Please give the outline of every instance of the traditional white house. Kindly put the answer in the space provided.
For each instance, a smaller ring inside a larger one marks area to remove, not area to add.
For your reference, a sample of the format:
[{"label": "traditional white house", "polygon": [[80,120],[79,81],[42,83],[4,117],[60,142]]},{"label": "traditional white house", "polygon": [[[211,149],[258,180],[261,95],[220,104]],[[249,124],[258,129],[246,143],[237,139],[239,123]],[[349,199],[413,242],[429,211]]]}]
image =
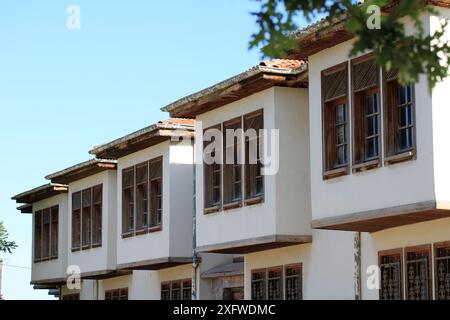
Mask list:
[{"label": "traditional white house", "polygon": [[[62,297],[88,299],[266,299],[270,300],[327,299],[450,299],[450,172],[447,168],[450,158],[446,139],[450,134],[446,120],[450,112],[445,100],[450,83],[447,78],[430,93],[425,75],[414,85],[399,85],[396,70],[384,71],[376,67],[370,51],[349,59],[353,38],[345,29],[345,20],[336,20],[331,26],[324,20],[299,31],[295,35],[301,47],[288,58],[264,62],[245,72],[174,102],[163,108],[172,118],[92,149],[96,159],[48,176],[52,183],[15,196],[21,212],[34,214],[32,283],[37,288],[62,288]],[[427,1],[436,8],[436,13],[422,13],[421,19],[430,35],[438,28],[440,17],[450,18],[450,1]],[[68,265],[80,266],[83,286],[80,292],[71,293],[64,288]],[[405,19],[404,24],[409,34],[414,32],[413,23]]]}]

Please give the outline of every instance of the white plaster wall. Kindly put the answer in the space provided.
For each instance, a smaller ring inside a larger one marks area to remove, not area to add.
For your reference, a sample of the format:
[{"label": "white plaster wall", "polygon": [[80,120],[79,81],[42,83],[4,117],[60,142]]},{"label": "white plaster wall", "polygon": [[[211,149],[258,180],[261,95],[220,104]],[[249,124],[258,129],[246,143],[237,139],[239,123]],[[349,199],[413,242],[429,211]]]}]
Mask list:
[{"label": "white plaster wall", "polygon": [[296,263],[302,263],[303,271],[302,275],[303,279],[303,300],[325,300],[329,299],[348,300],[354,299],[353,272],[353,233],[349,232],[313,230],[313,242],[310,244],[305,244],[277,249],[253,253],[245,255],[245,300],[251,299],[251,271],[257,269],[280,266]]},{"label": "white plaster wall", "polygon": [[[196,185],[197,195],[196,199],[197,217],[197,246],[202,246],[263,236],[276,234],[276,183],[275,176],[266,176],[264,181],[265,193],[265,201],[260,204],[204,215],[203,164],[197,164],[196,177]],[[268,129],[275,128],[275,93],[273,87],[212,111],[202,114],[197,117],[196,132],[197,137],[203,137],[203,129],[246,114],[260,109],[264,109],[264,127]],[[198,158],[202,155],[203,149],[202,139],[197,139],[196,146],[196,163],[203,161]]]},{"label": "white plaster wall", "polygon": [[[351,40],[309,56],[309,83],[311,158],[311,172],[312,212],[312,220],[357,212],[433,200],[435,199],[433,147],[433,122],[431,110],[432,102],[425,76],[421,76],[419,81],[415,86],[416,110],[417,160],[392,165],[324,181],[322,177],[322,130],[321,107],[321,71],[348,60],[348,53],[352,46]],[[426,31],[427,29],[427,16],[423,15]],[[411,26],[407,23],[407,31],[412,33]],[[351,116],[350,121],[349,134],[351,131]],[[385,147],[382,143],[382,153]]]},{"label": "white plaster wall", "polygon": [[275,87],[275,126],[279,131],[279,170],[276,177],[276,214],[277,234],[300,235],[311,235],[310,223],[311,221],[310,190],[309,139],[308,93],[307,89],[302,89]]},{"label": "white plaster wall", "polygon": [[[386,250],[396,249],[414,246],[432,244],[445,241],[450,241],[450,218],[446,218],[437,220],[399,227],[386,230],[374,233],[363,233],[361,240],[361,254],[362,286],[362,298],[365,300],[379,300],[379,291],[371,289],[367,286],[367,282],[371,274],[367,272],[369,266],[378,265],[378,252]],[[432,268],[432,273],[434,278],[434,268]],[[432,281],[433,285],[433,295],[434,293],[434,281]]]},{"label": "white plaster wall", "polygon": [[193,142],[189,139],[179,143],[172,142],[170,146],[170,214],[170,256],[175,257],[188,257],[192,255],[192,245],[193,201],[194,185],[193,146]]},{"label": "white plaster wall", "polygon": [[34,238],[35,240],[34,231],[34,213],[33,213],[32,234],[33,243],[31,256],[32,266],[32,270],[31,281],[63,278],[66,276],[67,258],[67,235],[68,231],[67,226],[68,221],[67,216],[68,205],[67,194],[60,194],[55,196],[33,203],[33,212],[52,207],[57,206],[59,207],[58,214],[58,258],[46,261],[34,263]]},{"label": "white plaster wall", "polygon": [[[68,253],[68,261],[69,265],[76,265],[80,267],[82,273],[89,272],[109,270],[113,270],[116,268],[115,259],[116,249],[112,231],[115,227],[117,213],[116,202],[116,187],[117,175],[116,171],[108,170],[82,179],[69,184],[69,191],[68,230],[71,231],[67,233]],[[102,243],[101,247],[72,252],[71,248],[72,236],[72,221],[71,217],[72,207],[72,194],[88,188],[96,186],[102,184]]]},{"label": "white plaster wall", "polygon": [[[450,79],[446,78],[444,81],[437,84],[433,92],[432,99],[433,133],[434,163],[434,174],[436,193],[436,201],[443,202],[447,207],[450,203],[450,171],[449,167],[450,159],[450,150],[449,146],[450,130],[448,123],[448,119],[450,119],[450,109],[448,99],[450,88]],[[440,17],[450,18],[450,9],[444,8],[435,8],[440,15],[431,17],[430,22],[431,33],[438,29],[440,25]],[[446,35],[444,41],[450,41],[450,33],[447,29]]]},{"label": "white plaster wall", "polygon": [[[192,165],[192,147],[177,144],[166,141],[118,159],[117,191],[117,207],[119,208],[117,218],[117,264],[121,264],[168,257],[170,256],[187,257],[191,255],[192,245]],[[121,235],[122,221],[122,198],[121,194],[122,186],[122,170],[131,166],[136,165],[161,156],[163,157],[163,207],[162,230],[150,233],[122,239]]]}]

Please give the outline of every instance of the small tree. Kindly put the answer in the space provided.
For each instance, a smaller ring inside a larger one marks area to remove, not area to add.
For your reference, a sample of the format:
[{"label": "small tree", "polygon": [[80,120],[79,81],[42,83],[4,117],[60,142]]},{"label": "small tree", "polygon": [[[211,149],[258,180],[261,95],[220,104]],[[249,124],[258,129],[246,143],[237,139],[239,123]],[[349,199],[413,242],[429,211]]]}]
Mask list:
[{"label": "small tree", "polygon": [[12,249],[13,250],[17,248],[17,244],[13,241],[8,241],[9,234],[8,233],[2,221],[0,221],[0,252],[5,252],[12,253]]}]

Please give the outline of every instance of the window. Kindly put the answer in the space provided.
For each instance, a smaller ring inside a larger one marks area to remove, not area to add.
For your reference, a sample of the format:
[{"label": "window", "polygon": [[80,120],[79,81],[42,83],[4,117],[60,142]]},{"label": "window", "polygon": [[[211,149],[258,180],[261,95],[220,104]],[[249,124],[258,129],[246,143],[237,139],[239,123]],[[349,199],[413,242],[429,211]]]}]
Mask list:
[{"label": "window", "polygon": [[121,289],[106,290],[105,293],[105,300],[128,300],[128,288],[119,288]]},{"label": "window", "polygon": [[252,272],[251,283],[251,292],[252,300],[266,300],[266,291],[265,287],[266,277],[266,270],[258,270]]},{"label": "window", "polygon": [[426,245],[427,246],[414,247],[405,249],[405,266],[406,278],[405,282],[406,288],[406,300],[427,300],[431,299],[431,291],[430,270],[431,272],[430,263],[430,246]]},{"label": "window", "polygon": [[224,191],[223,200],[225,209],[235,207],[240,205],[242,200],[242,162],[241,158],[242,138],[242,131],[241,118],[239,117],[223,124],[225,138],[224,139],[224,149],[225,151],[223,156],[224,166]]},{"label": "window", "polygon": [[191,279],[183,279],[185,280],[180,280],[165,282],[161,283],[161,300],[191,300],[192,290],[192,283]]},{"label": "window", "polygon": [[40,261],[42,254],[42,211],[37,211],[34,216],[35,233],[34,236],[34,260],[35,262]]},{"label": "window", "polygon": [[443,243],[439,243],[434,245],[435,251],[435,289],[436,291],[435,296],[437,300],[450,300],[450,242]]},{"label": "window", "polygon": [[182,294],[183,300],[191,300],[192,298],[192,280],[190,279],[186,280],[185,279],[182,283]]},{"label": "window", "polygon": [[[353,101],[353,130],[354,138],[353,155],[354,165],[371,163],[371,166],[378,166],[380,154],[380,107],[379,94],[380,90],[379,81],[379,72],[371,54],[352,60],[352,79]],[[367,168],[367,166],[356,166],[356,168]]]},{"label": "window", "polygon": [[80,249],[81,233],[81,228],[80,230],[81,222],[81,192],[77,192],[72,194],[72,250]]},{"label": "window", "polygon": [[415,122],[414,99],[414,88],[413,84],[401,85],[397,82],[398,74],[396,71],[384,72],[385,84],[385,108],[384,112],[385,126],[385,141],[386,163],[393,163],[413,159],[415,151]]},{"label": "window", "polygon": [[103,196],[102,191],[103,189],[101,184],[72,194],[72,251],[76,251],[82,249],[88,249],[101,246],[102,242],[102,200]]},{"label": "window", "polygon": [[59,210],[58,205],[54,207],[48,208],[41,210],[35,212],[34,219],[34,261],[37,262],[58,258],[58,230]]},{"label": "window", "polygon": [[[212,163],[208,163],[204,162],[204,206],[207,213],[217,211],[220,209],[221,201],[221,183],[222,165],[216,161]],[[215,154],[221,151],[216,148],[209,153],[203,155],[212,159],[220,159],[220,155]],[[211,141],[203,141],[204,149],[205,149],[211,144],[215,143],[215,137],[212,137]],[[206,133],[209,130],[221,130],[221,126],[219,124],[218,126],[212,127],[205,130]]]},{"label": "window", "polygon": [[302,264],[296,264],[290,265],[285,267],[285,300],[302,300]]},{"label": "window", "polygon": [[151,196],[151,206],[150,227],[160,227],[162,223],[162,159],[158,158],[150,161],[150,174]]},{"label": "window", "polygon": [[245,146],[245,197],[247,203],[252,203],[256,200],[261,200],[264,194],[264,178],[262,174],[262,164],[261,160],[262,152],[262,130],[264,126],[263,110],[259,110],[255,112],[244,116]]},{"label": "window", "polygon": [[344,63],[322,72],[322,95],[323,105],[322,109],[323,121],[323,138],[324,144],[323,148],[324,174],[324,178],[330,178],[342,175],[348,173],[348,156],[349,150],[348,127],[348,70],[347,63]]},{"label": "window", "polygon": [[91,214],[92,214],[91,208],[92,208],[92,189],[82,190],[82,235],[81,233],[82,241],[82,248],[89,248],[91,244],[92,230],[91,224],[92,218]]},{"label": "window", "polygon": [[276,267],[278,268],[273,268],[268,270],[268,300],[282,300],[283,296],[282,281],[283,281],[282,276],[283,278],[282,271],[282,267]]},{"label": "window", "polygon": [[102,184],[93,188],[93,196],[92,229],[92,246],[101,246],[102,242],[102,188]]},{"label": "window", "polygon": [[80,294],[78,293],[74,294],[70,294],[64,295],[62,296],[62,300],[80,300]]},{"label": "window", "polygon": [[42,239],[43,244],[42,255],[42,259],[49,259],[50,257],[50,209],[48,208],[43,210],[42,216],[43,223],[42,221],[43,228],[42,235],[43,241]]},{"label": "window", "polygon": [[122,186],[123,190],[122,205],[122,233],[128,233],[134,231],[134,179],[134,167],[130,168],[124,169],[122,173]]},{"label": "window", "polygon": [[50,248],[50,252],[51,258],[57,258],[58,256],[58,222],[59,216],[58,218],[59,212],[59,208],[57,207],[53,207],[49,210],[51,210],[51,220],[50,239],[50,243],[51,241]]},{"label": "window", "polygon": [[252,300],[302,300],[302,264],[293,264],[291,265],[263,269],[252,271],[251,276],[251,292]]},{"label": "window", "polygon": [[402,300],[402,249],[398,249],[394,250],[384,251],[379,253],[380,281],[380,287],[379,296],[380,300]]},{"label": "window", "polygon": [[163,178],[162,171],[163,167],[162,160],[162,156],[149,161],[123,170],[122,173],[122,235],[123,237],[155,231],[161,230],[162,222],[163,205],[162,188]]},{"label": "window", "polygon": [[148,208],[149,210],[148,201],[148,165],[149,164],[146,163],[136,166],[136,206],[137,204],[136,213],[136,231],[142,230],[148,227]]}]

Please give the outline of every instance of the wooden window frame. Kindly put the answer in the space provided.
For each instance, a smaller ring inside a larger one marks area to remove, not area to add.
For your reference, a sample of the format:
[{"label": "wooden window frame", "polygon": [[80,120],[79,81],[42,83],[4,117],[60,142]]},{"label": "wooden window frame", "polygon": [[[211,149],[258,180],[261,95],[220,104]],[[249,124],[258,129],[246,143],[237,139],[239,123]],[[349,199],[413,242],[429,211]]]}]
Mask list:
[{"label": "wooden window frame", "polygon": [[[33,261],[37,263],[45,261],[58,259],[59,247],[59,205],[57,205],[35,211],[34,214],[33,229],[34,227],[33,252]],[[48,223],[45,224],[48,225],[47,231],[45,230],[44,225],[44,214],[48,214]],[[55,223],[56,225],[56,235],[53,234]],[[56,222],[53,217],[56,210]],[[40,228],[40,232],[38,232],[38,225]],[[57,250],[55,253],[53,249]]]},{"label": "wooden window frame", "polygon": [[62,300],[69,300],[67,301],[74,300],[80,300],[80,295],[79,293],[76,293],[72,294],[66,294],[62,296]]},{"label": "wooden window frame", "polygon": [[[34,233],[35,231],[34,238],[34,262],[40,262],[42,258],[43,240],[43,225],[42,223],[43,219],[42,210],[39,210],[34,213]],[[37,231],[38,227],[39,225],[39,231],[38,229]]]},{"label": "wooden window frame", "polygon": [[[162,155],[141,163],[122,169],[122,233],[121,235],[122,239],[160,231],[163,229],[164,205],[164,192],[163,188],[164,184],[164,160]],[[147,193],[147,206],[145,209],[147,213],[146,226],[139,226],[137,222],[140,215],[138,199],[138,190],[141,185],[145,185]],[[133,228],[129,228],[131,217],[129,216],[130,202],[126,203],[126,196],[125,192],[131,192],[133,200],[133,210],[132,214],[133,218]],[[137,181],[137,169],[145,166],[147,169],[147,174],[146,181]],[[133,178],[133,182],[132,186],[124,186],[124,173],[132,172]],[[152,164],[157,164],[160,169],[159,176],[152,176]],[[156,182],[161,190],[160,195],[155,195],[156,191],[152,189]],[[154,212],[158,198],[159,196],[161,207]],[[159,216],[160,221],[157,220]]]},{"label": "wooden window frame", "polygon": [[433,287],[432,275],[433,265],[432,248],[431,244],[425,244],[427,245],[422,245],[407,247],[404,250],[404,259],[403,264],[404,262],[405,276],[405,299],[409,301],[408,292],[409,294],[408,279],[408,262],[410,262],[408,259],[408,253],[428,253],[428,300],[433,300],[433,290],[432,285]]},{"label": "wooden window frame", "polygon": [[[400,300],[404,300],[404,254],[402,248],[395,248],[397,249],[383,250],[378,252],[378,266],[380,269],[380,282],[381,282],[381,266],[382,258],[384,257],[399,256],[400,270],[400,279],[399,277],[400,285],[399,283],[400,289]],[[380,284],[379,295],[379,300],[383,300],[382,297],[381,283]]]},{"label": "wooden window frame", "polygon": [[[267,300],[276,300],[274,301],[280,300],[284,300],[284,282],[285,278],[284,277],[284,270],[283,266],[277,266],[275,267],[271,267],[267,268],[266,273],[266,296]],[[278,281],[280,286],[278,295],[279,294],[280,295],[278,299],[270,298],[270,292],[269,288],[271,280]],[[277,277],[270,277],[270,272],[278,272],[281,274]]]},{"label": "wooden window frame", "polygon": [[[222,208],[223,195],[222,197],[223,188],[222,186],[223,180],[223,164],[217,164],[217,163],[208,165],[203,160],[203,192],[204,214],[209,214],[219,212]],[[209,130],[219,130],[223,134],[222,128],[222,124],[218,124],[204,129],[203,134]],[[218,202],[214,202],[214,189],[219,188],[219,198]],[[217,185],[214,184],[214,176],[218,171],[220,178],[219,184]],[[202,140],[203,145],[202,152],[204,152],[205,148],[214,141],[206,141]],[[215,150],[215,152],[220,152],[219,159],[222,155],[223,151],[222,141],[218,144],[221,146],[221,150]],[[206,180],[212,179],[211,184]],[[218,169],[214,168],[214,166],[218,166]],[[222,135],[221,138],[223,140]]]},{"label": "wooden window frame", "polygon": [[[150,199],[150,191],[149,187],[150,173],[149,162],[148,161],[136,165],[134,169],[135,173],[135,184],[134,188],[135,192],[135,198],[136,200],[134,205],[135,207],[135,230],[136,234],[143,234],[148,233],[149,223],[150,207],[149,203]],[[137,174],[139,169],[145,167],[146,171],[146,176],[144,181],[138,181]],[[143,187],[146,193],[147,200],[145,201],[143,197],[141,200],[140,193],[140,188]],[[146,202],[145,209],[143,206],[141,209],[141,201],[142,201]],[[139,222],[139,219],[143,220],[146,215],[145,222]]]},{"label": "wooden window frame", "polygon": [[[102,246],[103,215],[103,184],[99,184],[94,186],[74,192],[72,194],[72,213],[71,217],[72,221],[71,237],[72,241],[71,250],[73,252],[93,249],[94,248],[98,248]],[[83,210],[89,208],[90,216],[90,223],[87,242],[83,243],[84,235],[85,231],[83,219]],[[84,206],[83,199],[83,194],[90,194],[90,203],[88,206]],[[78,195],[80,198],[80,209],[74,209],[74,200]],[[74,244],[77,227],[79,231],[79,244],[78,246]],[[98,200],[94,198],[95,192],[99,192],[100,195]],[[78,211],[79,216],[78,223],[75,222],[75,217]],[[97,227],[94,231],[94,225]],[[99,221],[100,225],[96,225]],[[96,219],[97,223],[93,221]],[[96,210],[100,207],[99,211]]]},{"label": "wooden window frame", "polygon": [[[356,69],[358,65],[368,62],[374,59],[373,53],[370,53],[351,60],[351,74],[352,112],[352,153],[352,172],[360,172],[380,167],[381,163],[382,151],[381,141],[382,137],[381,110],[382,108],[381,101],[381,91],[380,70],[375,64],[375,83],[366,86],[358,89],[355,83],[356,79]],[[378,147],[378,155],[367,159],[366,148],[366,143],[368,138],[366,135],[367,131],[366,122],[368,117],[366,113],[364,102],[359,100],[372,95],[377,95],[377,112],[370,115],[370,117],[376,117],[378,132],[371,137],[376,139]]]},{"label": "wooden window frame", "polygon": [[[162,230],[163,222],[163,201],[164,197],[163,188],[164,184],[163,183],[163,157],[161,156],[151,159],[149,162],[149,183],[148,181],[149,191],[148,196],[149,200],[148,202],[149,208],[148,231],[153,232]],[[152,165],[156,163],[160,163],[160,172],[159,176],[153,176],[151,171]],[[158,195],[160,198],[161,209],[157,205],[158,201]],[[157,188],[159,187],[160,191],[160,195],[156,194],[158,193]]]},{"label": "wooden window frame", "polygon": [[[125,300],[129,300],[128,291],[128,287],[123,287],[125,288],[119,288],[115,289],[105,290],[104,295],[104,300],[120,300],[124,301]],[[117,297],[117,299],[114,299],[114,297]]]},{"label": "wooden window frame", "polygon": [[[284,266],[283,275],[284,273],[283,285],[284,283],[284,300],[295,300],[293,299],[288,299],[287,286],[287,282],[288,278],[291,278],[298,277],[299,281],[299,289],[298,287],[299,292],[297,294],[299,295],[299,299],[296,300],[303,300],[303,264],[301,263],[295,263],[293,264],[289,264]],[[287,273],[288,268],[289,269],[298,269],[300,274],[296,275],[292,275],[288,276]]]},{"label": "wooden window frame", "polygon": [[[261,116],[262,128],[258,129],[257,136],[257,140],[258,150],[263,144],[263,136],[261,136],[261,132],[258,130],[262,130],[265,128],[264,115],[264,109],[261,109],[248,113],[242,116],[242,124],[244,131],[244,153],[243,155],[245,160],[243,180],[244,182],[244,186],[243,190],[244,196],[244,202],[245,206],[255,205],[256,204],[263,203],[265,200],[265,176],[261,173],[260,177],[259,175],[251,176],[250,166],[260,166],[262,167],[256,170],[261,170],[263,165],[261,159],[257,159],[257,164],[249,164],[249,151],[247,150],[249,147],[248,137],[245,134],[248,129],[246,124],[246,120]],[[256,179],[261,179],[261,187],[262,191],[258,194],[255,190],[249,190],[249,188],[252,189],[256,188]],[[254,186],[250,185],[250,180],[255,180],[253,182]]]},{"label": "wooden window frame", "polygon": [[[322,174],[324,180],[335,178],[349,174],[350,162],[350,151],[351,139],[349,139],[349,110],[348,69],[348,61],[346,61],[337,65],[322,71],[321,74],[322,110],[322,166],[323,170]],[[346,152],[347,164],[337,165],[332,160],[336,158],[336,155],[331,155],[336,153],[336,142],[330,145],[328,141],[337,135],[335,135],[336,125],[334,116],[333,125],[326,123],[330,121],[328,108],[336,109],[336,107],[345,104],[346,128],[346,140],[347,148]],[[339,72],[345,72],[345,94],[326,99],[325,94],[325,77]]]},{"label": "wooden window frame", "polygon": [[[81,195],[82,195],[81,218],[81,250],[87,249],[91,248],[92,242],[92,188],[89,188],[82,190]],[[84,201],[84,197],[86,194],[89,199],[89,204],[85,206]],[[87,213],[86,215],[89,217],[89,223],[85,226],[85,209]],[[84,234],[87,233],[87,235]]]},{"label": "wooden window frame", "polygon": [[[192,279],[188,278],[184,278],[186,279],[181,279],[161,282],[160,289],[161,287],[161,300],[185,301],[190,300],[191,300],[192,294]],[[173,292],[174,290],[178,290],[180,299],[173,300]],[[184,299],[184,294],[186,290],[190,290],[189,299]],[[169,299],[162,299],[163,295],[163,292],[168,294]],[[173,290],[174,284],[178,286],[178,288],[174,289]]]},{"label": "wooden window frame", "polygon": [[397,82],[398,75],[396,75],[396,70],[388,72],[384,71],[382,72],[383,82],[383,124],[384,132],[384,165],[390,165],[398,163],[417,159],[417,136],[416,107],[415,85],[410,83],[411,89],[412,132],[413,140],[412,147],[409,149],[401,150],[398,146],[398,136],[396,131],[398,130],[398,117],[397,113],[399,105],[395,102],[397,98],[391,96],[391,85],[401,86]]},{"label": "wooden window frame", "polygon": [[[259,269],[251,270],[250,286],[251,296],[251,300],[256,300],[254,301],[263,300],[267,300],[267,268],[261,268]],[[253,286],[255,282],[260,282],[262,286],[262,299],[255,299],[253,293]],[[253,277],[254,274],[263,274],[264,276],[262,279],[254,280]]]},{"label": "wooden window frame", "polygon": [[[226,129],[243,130],[243,123],[242,116],[223,122],[223,162],[223,209],[226,210],[237,208],[242,206],[243,196],[243,167],[242,163],[238,163],[239,159],[235,153],[240,153],[241,161],[243,156],[242,148],[243,146],[243,137],[238,135],[236,143],[234,134],[232,145],[227,140]],[[227,153],[229,148],[232,148],[234,153],[233,164],[227,164]],[[236,199],[234,196],[236,185],[239,190],[239,195]],[[239,172],[239,177],[236,177],[236,168]],[[226,178],[230,177],[229,180]]]},{"label": "wooden window frame", "polygon": [[438,283],[439,285],[438,278],[439,274],[438,273],[438,263],[437,263],[439,259],[446,258],[444,257],[438,257],[438,250],[440,249],[449,248],[450,250],[450,241],[447,241],[443,242],[433,243],[433,259],[434,267],[433,265],[434,275],[434,294],[435,300],[445,300],[443,299],[439,299],[439,292]]}]

